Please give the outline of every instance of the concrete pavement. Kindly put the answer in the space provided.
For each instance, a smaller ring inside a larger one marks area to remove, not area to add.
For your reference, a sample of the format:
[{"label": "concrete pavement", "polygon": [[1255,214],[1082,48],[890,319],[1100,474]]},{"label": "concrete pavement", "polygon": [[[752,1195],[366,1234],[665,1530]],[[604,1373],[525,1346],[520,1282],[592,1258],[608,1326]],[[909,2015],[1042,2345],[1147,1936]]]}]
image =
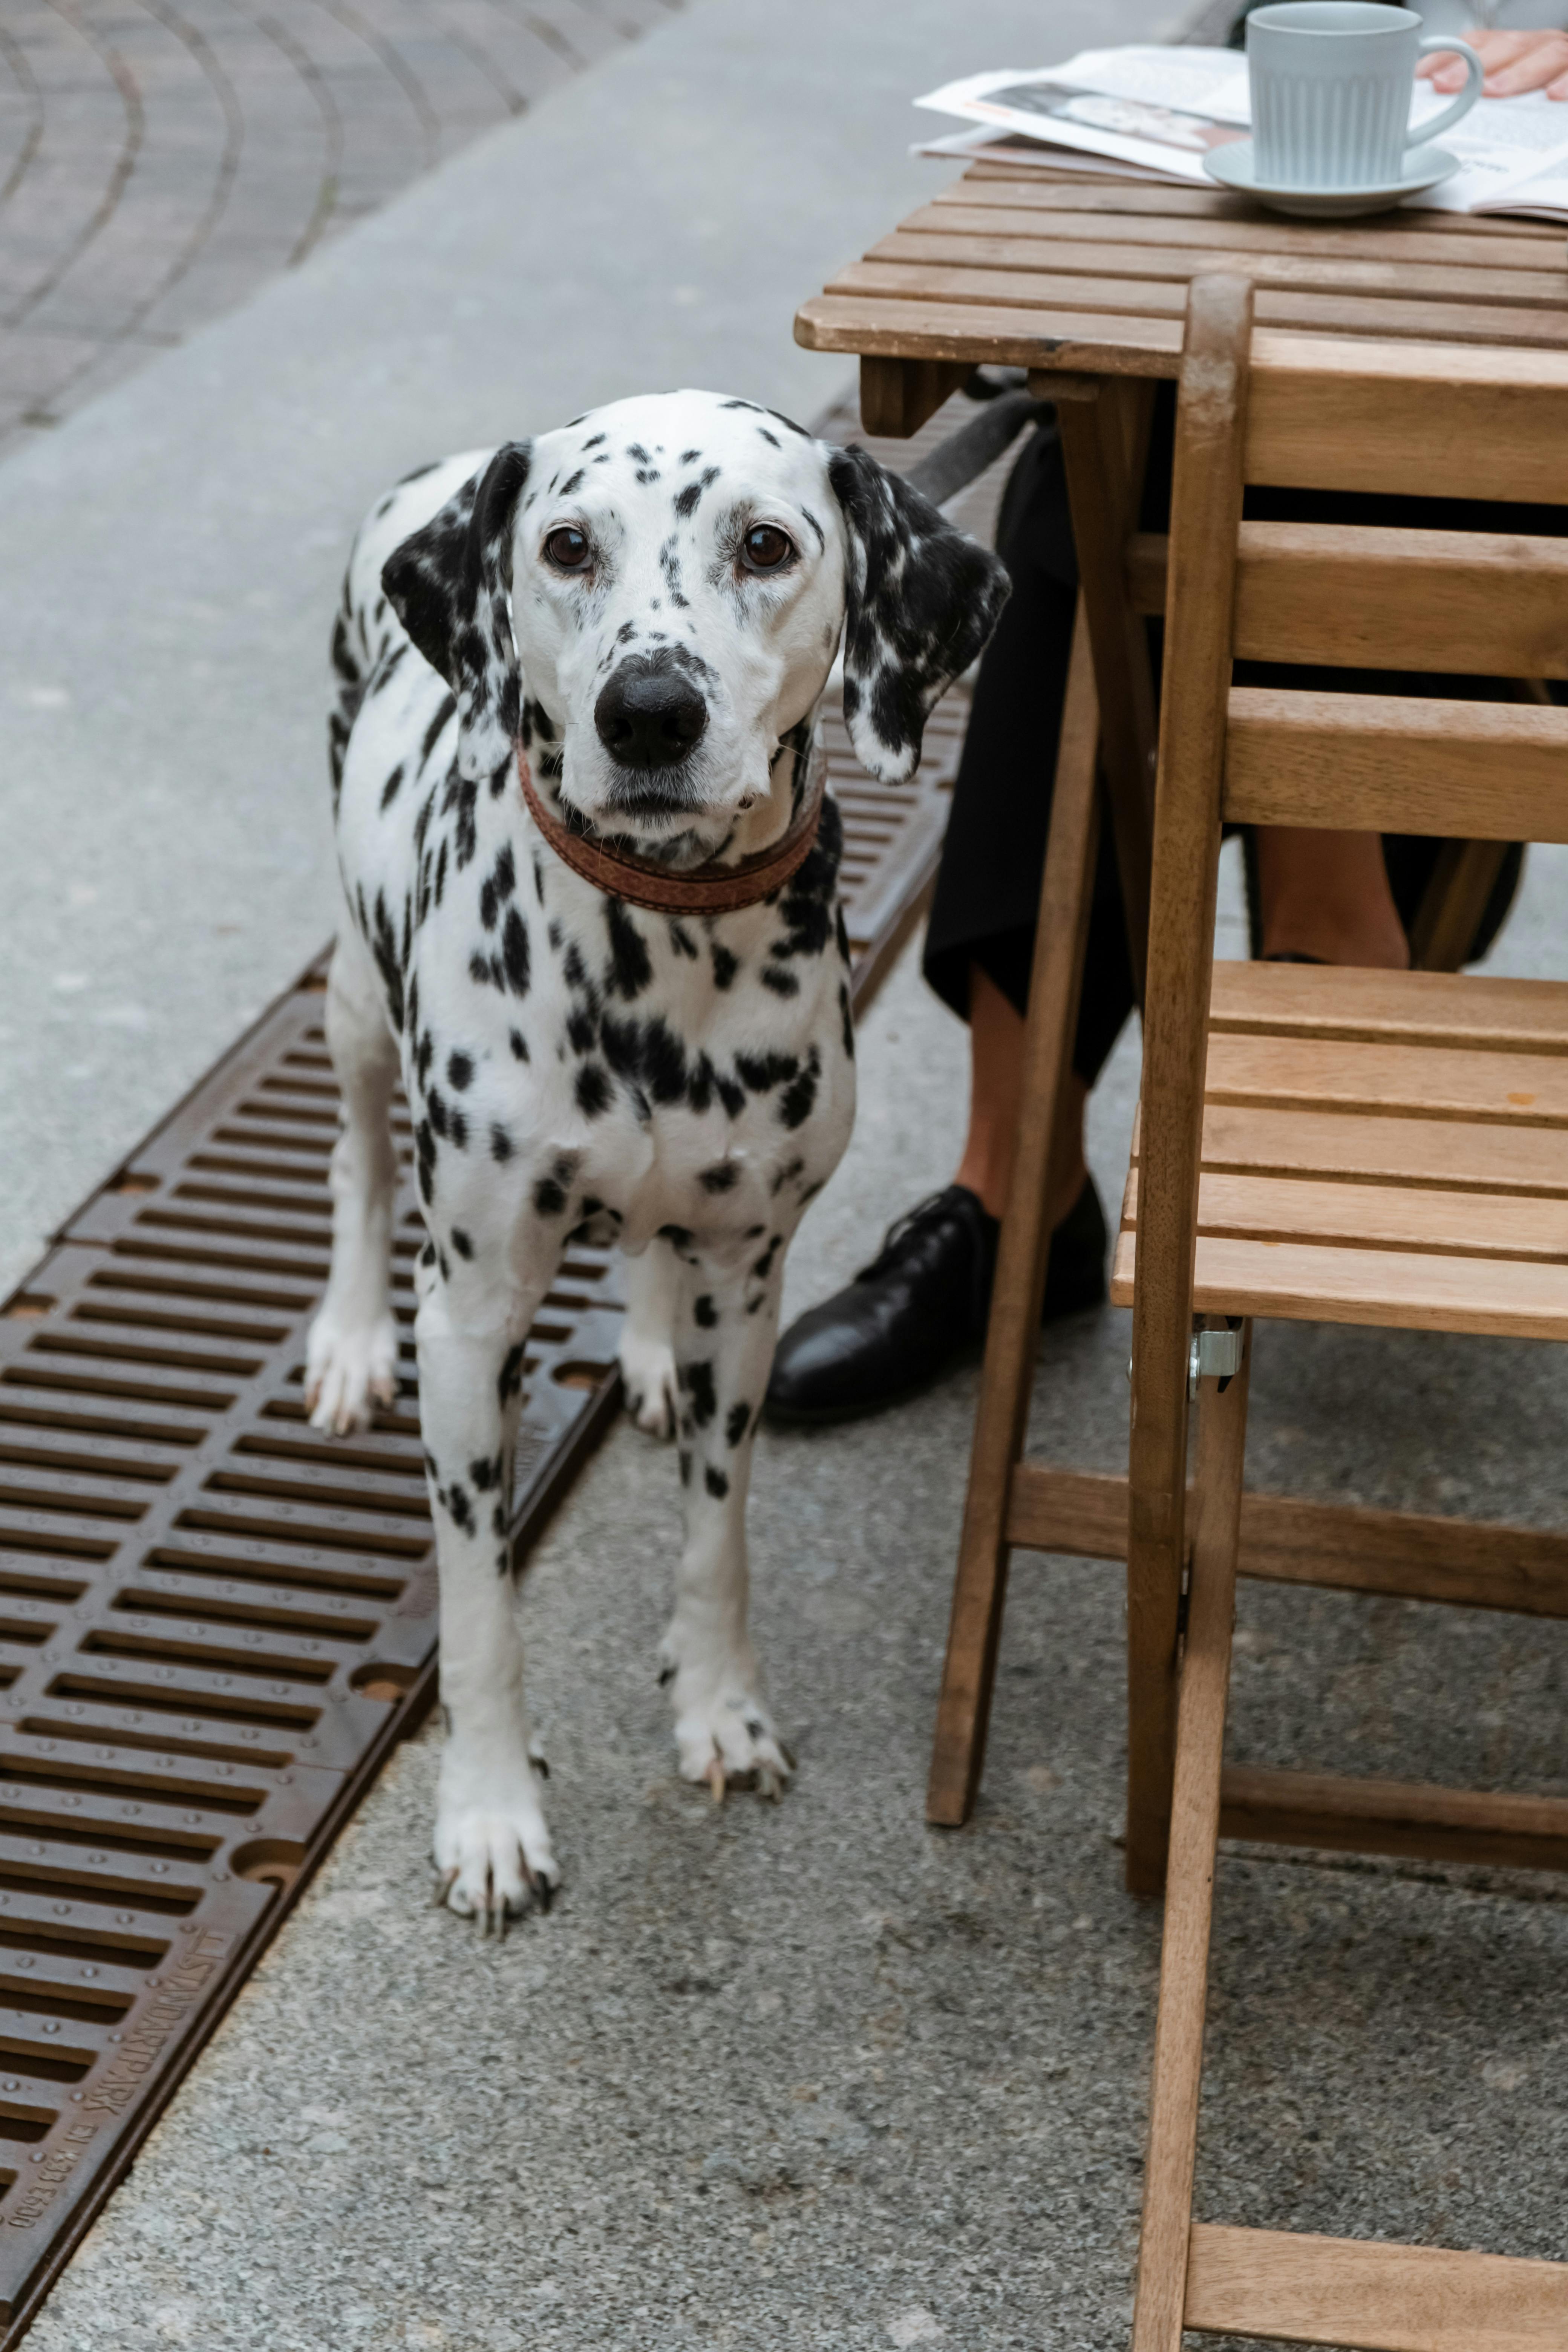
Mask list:
[{"label": "concrete pavement", "polygon": [[[568,1885],[557,1912],[494,1947],[423,1906],[437,1733],[402,1750],[68,2272],[32,2335],[39,2352],[326,2352],[391,2346],[615,2347],[1109,2347],[1125,2342],[1158,1926],[1119,1891],[1122,1630],[1115,1576],[1079,1563],[1018,1565],[984,1805],[963,1836],[928,1832],[920,1806],[973,1405],[971,1370],[894,1419],[762,1444],[752,1528],[760,1637],[803,1774],[783,1807],[710,1807],[677,1783],[652,1659],[677,1532],[672,1461],[623,1427],[584,1478],[538,1557],[521,1604]],[[637,384],[708,380],[810,414],[840,378],[787,340],[793,302],[915,200],[937,167],[909,163],[907,96],[945,71],[1043,52],[1038,10],[710,1],[469,151],[262,295],[0,468],[0,708],[6,711],[3,1236],[11,1267],[331,927],[320,718],[324,627],[346,532],[380,481],[426,455],[542,423]],[[1550,1885],[1394,1867],[1239,1857],[1222,1873],[1200,2210],[1214,2217],[1563,2255],[1568,1911]],[[1564,1628],[1247,1588],[1239,1625],[1235,1749],[1250,1759],[1562,1789]],[[1562,1374],[1545,1350],[1300,1330],[1265,1334],[1255,1385],[1257,1483],[1547,1523],[1563,1518]],[[905,961],[867,1025],[853,1157],[808,1221],[790,1269],[795,1305],[863,1263],[886,1220],[950,1174],[963,1093],[963,1038]],[[1043,1352],[1033,1419],[1042,1453],[1110,1467],[1125,1450],[1126,1318],[1108,1311],[1057,1329]],[[1137,1063],[1129,1037],[1094,1098],[1092,1154],[1108,1202],[1121,1186]],[[1498,963],[1532,970],[1558,952],[1563,864],[1542,857]],[[1159,5],[1053,9],[1054,48],[1160,29]]]}]

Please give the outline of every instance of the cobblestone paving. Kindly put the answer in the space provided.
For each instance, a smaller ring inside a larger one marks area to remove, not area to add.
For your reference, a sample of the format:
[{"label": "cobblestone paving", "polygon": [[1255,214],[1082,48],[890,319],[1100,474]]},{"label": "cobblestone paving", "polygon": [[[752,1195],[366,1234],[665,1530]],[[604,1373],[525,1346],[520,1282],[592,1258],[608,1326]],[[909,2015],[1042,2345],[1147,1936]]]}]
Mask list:
[{"label": "cobblestone paving", "polygon": [[0,0],[0,455],[62,416],[382,203],[411,179],[678,8],[681,0]]}]

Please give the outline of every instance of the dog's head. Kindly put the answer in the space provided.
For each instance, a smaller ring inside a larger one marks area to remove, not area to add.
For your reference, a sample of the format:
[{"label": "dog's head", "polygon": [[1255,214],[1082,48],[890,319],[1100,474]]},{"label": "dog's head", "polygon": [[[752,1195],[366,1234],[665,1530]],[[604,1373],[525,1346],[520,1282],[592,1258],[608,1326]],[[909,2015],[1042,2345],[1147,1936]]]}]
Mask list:
[{"label": "dog's head", "polygon": [[567,807],[593,826],[651,846],[680,838],[704,856],[768,790],[783,738],[815,708],[843,638],[845,714],[858,758],[882,782],[907,781],[918,765],[923,723],[938,695],[982,650],[1008,591],[1002,565],[861,448],[833,447],[752,402],[687,391],[615,403],[529,443],[511,443],[385,563],[383,584],[416,646],[451,685],[461,713],[460,765],[472,780],[497,774],[521,739]]}]

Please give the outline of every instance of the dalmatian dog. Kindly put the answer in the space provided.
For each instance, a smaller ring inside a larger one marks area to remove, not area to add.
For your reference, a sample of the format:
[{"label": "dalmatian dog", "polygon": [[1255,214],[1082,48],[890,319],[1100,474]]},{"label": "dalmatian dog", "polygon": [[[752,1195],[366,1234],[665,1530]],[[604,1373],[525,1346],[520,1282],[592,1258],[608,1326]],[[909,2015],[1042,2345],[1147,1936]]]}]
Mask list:
[{"label": "dalmatian dog", "polygon": [[631,1261],[623,1371],[644,1426],[676,1425],[687,1529],[661,1659],[685,1777],[778,1795],[792,1774],[749,1632],[744,1516],[752,1441],[775,1339],[784,1261],[798,1220],[846,1149],[855,1102],[846,933],[836,898],[842,824],[828,798],[805,863],[760,902],[695,917],[647,912],[584,878],[529,811],[522,774],[556,828],[670,875],[737,864],[786,835],[805,792],[817,708],[842,639],[844,709],[858,757],[884,782],[910,777],[933,700],[980,653],[1007,591],[1000,564],[862,449],[832,447],[752,402],[690,391],[616,402],[539,437],[426,467],[379,501],[354,543],[332,649],[339,692],[330,730],[344,914],[327,986],[326,1027],[344,1111],[334,1155],[331,1277],[309,1339],[306,1400],[316,1427],[346,1435],[395,1396],[398,1345],[389,1279],[396,1163],[388,1111],[399,1076],[412,1113],[424,1225],[414,1335],[441,1593],[441,1692],[447,1724],[434,1839],[438,1902],[499,1927],[558,1884],[528,1715],[506,1528],[527,1334],[573,1234],[616,1239]]}]

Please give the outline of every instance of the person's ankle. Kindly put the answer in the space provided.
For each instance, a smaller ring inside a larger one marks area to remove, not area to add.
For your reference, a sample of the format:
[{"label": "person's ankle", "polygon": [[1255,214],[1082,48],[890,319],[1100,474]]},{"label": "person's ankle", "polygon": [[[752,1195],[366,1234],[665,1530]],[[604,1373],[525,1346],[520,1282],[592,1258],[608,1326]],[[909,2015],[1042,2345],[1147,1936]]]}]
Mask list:
[{"label": "person's ankle", "polygon": [[1363,925],[1336,924],[1320,916],[1294,920],[1279,920],[1266,928],[1262,946],[1263,960],[1307,959],[1320,964],[1376,969],[1409,970],[1410,961],[1408,942],[1401,927],[1380,924]]},{"label": "person's ankle", "polygon": [[[1089,1179],[1087,1162],[1080,1155],[1068,1168],[1053,1171],[1047,1190],[1047,1228],[1053,1232],[1077,1205]],[[999,1225],[1007,1207],[1008,1177],[1000,1181],[981,1171],[971,1171],[967,1158],[955,1173],[952,1181],[971,1193],[979,1201],[984,1213]]]}]

